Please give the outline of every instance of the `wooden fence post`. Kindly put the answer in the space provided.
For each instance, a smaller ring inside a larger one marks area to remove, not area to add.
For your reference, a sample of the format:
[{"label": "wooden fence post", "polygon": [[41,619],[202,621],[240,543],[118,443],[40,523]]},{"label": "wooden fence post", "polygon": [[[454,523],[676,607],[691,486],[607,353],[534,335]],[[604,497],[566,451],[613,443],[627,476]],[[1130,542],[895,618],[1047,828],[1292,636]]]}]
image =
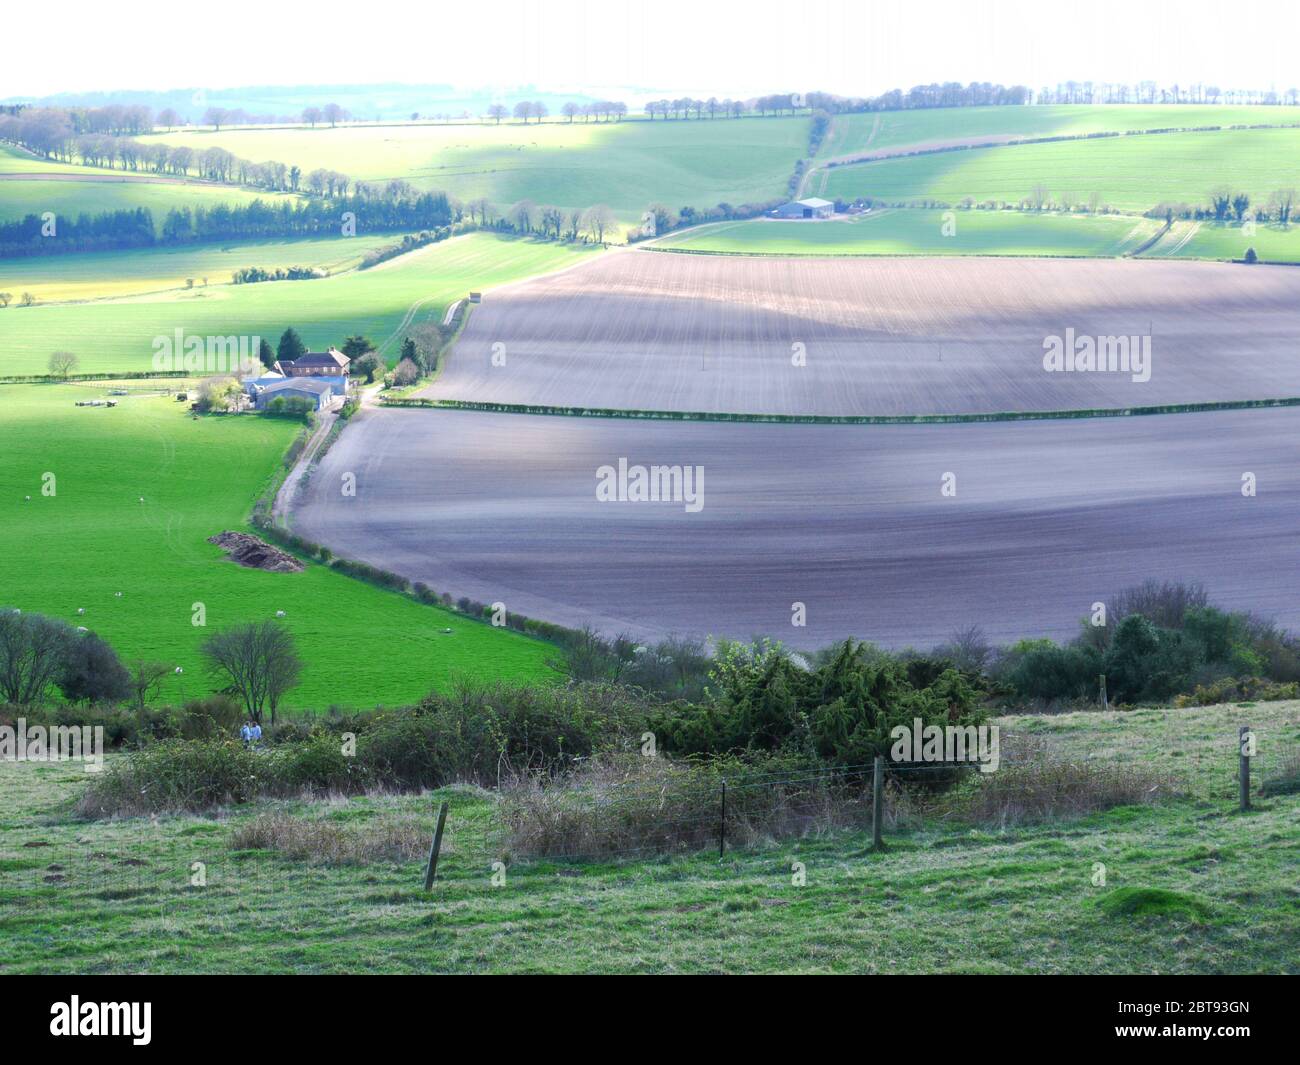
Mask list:
[{"label": "wooden fence post", "polygon": [[874,760],[873,773],[873,795],[872,824],[873,846],[875,850],[883,849],[883,786],[884,782],[883,769],[883,756],[877,755]]},{"label": "wooden fence post", "polygon": [[1100,701],[1104,710],[1109,710],[1107,687],[1105,674],[1099,674],[1099,687]]},{"label": "wooden fence post", "polygon": [[427,891],[431,889],[435,876],[443,834],[449,806],[448,801],[443,801],[440,808],[436,829],[430,849],[423,890]]},{"label": "wooden fence post", "polygon": [[1239,795],[1240,811],[1246,811],[1250,809],[1250,757],[1248,751],[1248,736],[1250,732],[1250,726],[1244,725],[1239,727]]},{"label": "wooden fence post", "polygon": [[719,845],[719,855],[720,861],[725,855],[725,845],[726,839],[725,834],[726,812],[726,782],[724,778],[721,784],[720,795]]}]

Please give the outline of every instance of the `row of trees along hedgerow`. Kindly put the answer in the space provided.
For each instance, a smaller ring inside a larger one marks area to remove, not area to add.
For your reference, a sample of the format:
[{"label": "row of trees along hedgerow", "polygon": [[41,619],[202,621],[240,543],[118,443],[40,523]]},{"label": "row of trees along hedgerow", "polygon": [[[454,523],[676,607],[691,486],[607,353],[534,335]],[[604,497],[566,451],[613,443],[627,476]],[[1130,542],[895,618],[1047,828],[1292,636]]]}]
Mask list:
[{"label": "row of trees along hedgerow", "polygon": [[170,209],[157,230],[153,214],[146,207],[57,220],[54,233],[49,235],[44,219],[34,215],[0,225],[0,257],[20,257],[81,251],[104,250],[236,240],[340,235],[343,215],[351,214],[356,232],[386,232],[434,230],[451,225],[457,212],[444,192],[431,192],[398,197],[354,197],[332,200],[274,201],[254,200],[249,204]]}]

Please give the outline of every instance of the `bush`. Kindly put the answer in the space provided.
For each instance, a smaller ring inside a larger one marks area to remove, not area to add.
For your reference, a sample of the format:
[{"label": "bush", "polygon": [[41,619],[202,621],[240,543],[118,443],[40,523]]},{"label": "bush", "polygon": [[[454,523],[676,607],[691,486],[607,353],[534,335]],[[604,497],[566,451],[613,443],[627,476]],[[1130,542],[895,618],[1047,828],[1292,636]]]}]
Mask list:
[{"label": "bush", "polygon": [[174,720],[175,712],[168,709],[138,709],[122,706],[110,706],[101,704],[86,706],[67,705],[35,707],[0,706],[0,724],[15,728],[18,717],[24,718],[30,726],[39,724],[48,727],[103,727],[104,741],[107,748],[137,746],[151,740],[175,737],[177,733]]},{"label": "bush", "polygon": [[279,744],[268,755],[269,761],[268,774],[277,793],[284,794],[312,793],[319,794],[336,792],[350,794],[364,791],[373,780],[373,775],[357,756],[350,757],[344,754],[341,734],[319,732],[302,741]]},{"label": "bush", "polygon": [[493,685],[484,687],[461,684],[448,694],[433,694],[414,709],[383,716],[358,737],[358,760],[374,780],[396,787],[435,787],[454,782],[496,783],[504,774],[530,771],[558,772],[580,759],[638,737],[646,725],[645,709],[634,693],[613,685],[588,684],[566,687]]},{"label": "bush", "polygon": [[[220,696],[189,705],[178,718],[197,740],[164,740],[130,756],[93,784],[83,803],[83,813],[99,816],[182,809],[196,810],[268,796],[334,792],[357,793],[370,789],[417,790],[461,781],[496,783],[506,774],[532,772],[559,773],[600,751],[630,747],[646,728],[645,708],[634,692],[613,685],[461,687],[448,694],[432,694],[416,707],[343,716],[336,714],[309,726],[299,722],[274,729],[275,743],[259,753],[245,750],[237,741],[211,738],[210,724],[222,715],[211,705],[229,701]],[[357,734],[355,756],[343,754],[342,732]]]},{"label": "bush", "polygon": [[219,694],[189,702],[176,714],[176,726],[180,736],[187,740],[233,738],[237,733],[245,715],[241,708],[227,696]]},{"label": "bush", "polygon": [[726,839],[736,847],[870,823],[871,776],[809,771],[809,761],[779,756],[761,756],[744,763],[724,758],[705,765],[627,754],[604,756],[584,763],[573,773],[557,779],[532,773],[508,779],[501,789],[500,816],[506,828],[510,856],[537,858],[632,856],[716,848],[722,828],[721,784],[727,780]]},{"label": "bush", "polygon": [[71,637],[68,643],[61,673],[55,682],[65,698],[72,702],[122,702],[132,695],[131,676],[109,644],[95,633],[85,632]]},{"label": "bush", "polygon": [[117,762],[93,780],[76,807],[79,814],[91,817],[125,816],[154,813],[202,810],[251,800],[264,790],[267,777],[265,760],[235,741],[168,739],[146,747]]},{"label": "bush", "polygon": [[652,726],[664,750],[679,754],[710,754],[786,750],[815,756],[830,764],[862,764],[889,750],[891,728],[921,719],[924,724],[979,724],[985,715],[977,692],[962,675],[943,662],[919,657],[906,662],[879,655],[865,645],[849,640],[838,646],[812,670],[795,663],[779,645],[764,642],[751,645],[721,643],[709,678],[707,699],[698,704],[668,706],[652,715]]},{"label": "bush", "polygon": [[1192,692],[1179,695],[1174,699],[1174,706],[1180,708],[1215,705],[1234,702],[1284,700],[1300,698],[1300,685],[1295,682],[1281,684],[1250,676],[1238,678],[1225,677],[1211,683],[1197,686]]}]

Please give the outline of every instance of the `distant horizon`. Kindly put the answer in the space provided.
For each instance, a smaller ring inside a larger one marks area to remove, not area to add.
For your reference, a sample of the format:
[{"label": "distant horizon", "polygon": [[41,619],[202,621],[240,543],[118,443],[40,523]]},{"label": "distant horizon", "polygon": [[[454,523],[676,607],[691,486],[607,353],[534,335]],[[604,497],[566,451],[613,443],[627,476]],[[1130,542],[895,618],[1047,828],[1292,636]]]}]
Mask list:
[{"label": "distant horizon", "polygon": [[55,39],[61,5],[13,12],[0,77],[0,99],[15,101],[64,95],[282,90],[323,84],[302,78],[302,70],[324,64],[349,69],[347,85],[362,89],[435,85],[479,97],[546,85],[545,93],[642,98],[664,93],[742,98],[786,90],[862,97],[937,82],[991,82],[1040,89],[1073,80],[1106,83],[1215,84],[1239,89],[1284,92],[1299,80],[1291,53],[1300,33],[1300,11],[1277,0],[1243,0],[1232,9],[1241,47],[1221,28],[1222,8],[1205,0],[1162,0],[1140,5],[1114,0],[1097,0],[1084,17],[1018,0],[869,0],[809,0],[795,13],[773,0],[754,0],[741,20],[723,8],[668,0],[481,0],[470,17],[439,9],[386,19],[356,19],[346,24],[303,24],[299,12],[228,0],[220,21],[155,0],[137,0],[129,41],[106,51],[99,42],[119,39],[116,11],[76,11],[78,34]]},{"label": "distant horizon", "polygon": [[[570,99],[579,102],[601,99],[623,100],[635,111],[645,103],[663,98],[722,98],[722,94],[701,94],[673,88],[621,86],[557,88],[536,85],[502,86],[455,86],[442,83],[380,81],[270,85],[233,85],[225,87],[179,86],[165,89],[125,88],[67,91],[39,95],[21,93],[0,98],[0,106],[102,106],[146,100],[175,104],[175,97],[196,97],[202,93],[208,103],[265,95],[264,107],[297,107],[305,97],[323,105],[332,94],[341,97],[363,93],[415,94],[433,89],[426,99],[428,106],[478,104],[493,101],[511,103],[527,98]],[[730,94],[731,98],[747,100],[766,95],[821,93],[842,100],[872,99],[889,92],[951,82],[961,85],[987,84],[1026,88],[1031,96],[1023,106],[1053,106],[1038,99],[1043,93],[1066,85],[1095,86],[1098,91],[1108,86],[1154,84],[1159,92],[1178,87],[1183,94],[1204,88],[1207,83],[1165,84],[1146,79],[1124,83],[1077,77],[1042,87],[984,78],[958,82],[954,79],[894,85],[878,93],[837,93],[814,86],[775,86],[747,94]],[[1090,103],[1095,106],[1250,106],[1221,97],[1214,100],[1115,101],[1111,100],[1077,101],[1074,106]],[[1262,95],[1273,91],[1281,98],[1295,88],[1244,84],[1216,86],[1227,94]],[[351,121],[372,121],[366,114],[352,114]],[[389,109],[398,105],[396,101],[385,101]],[[421,119],[434,118],[433,114],[419,114]]]}]

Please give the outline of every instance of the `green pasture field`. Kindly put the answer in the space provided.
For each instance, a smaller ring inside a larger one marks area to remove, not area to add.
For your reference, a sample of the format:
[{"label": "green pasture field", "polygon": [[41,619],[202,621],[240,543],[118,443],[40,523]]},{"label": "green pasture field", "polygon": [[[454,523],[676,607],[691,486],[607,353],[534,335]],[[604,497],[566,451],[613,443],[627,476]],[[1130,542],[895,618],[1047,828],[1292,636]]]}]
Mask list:
[{"label": "green pasture field", "polygon": [[233,271],[247,267],[273,269],[307,265],[333,274],[353,268],[371,251],[401,239],[398,233],[347,238],[310,238],[175,246],[22,258],[0,259],[0,290],[12,293],[16,302],[22,293],[30,291],[41,303],[108,298],[186,288],[188,279],[193,279],[195,288],[230,283]]},{"label": "green pasture field", "polygon": [[[240,806],[215,817],[129,818],[87,823],[69,812],[87,777],[77,764],[0,763],[0,971],[11,973],[361,972],[818,973],[1300,973],[1299,795],[1260,798],[1249,815],[1234,812],[1237,727],[1250,723],[1259,737],[1261,763],[1300,741],[1300,703],[1002,718],[1004,743],[1014,732],[1034,734],[1078,759],[1139,762],[1191,781],[1183,797],[1047,824],[1014,827],[946,825],[888,832],[884,852],[872,852],[868,835],[845,832],[743,850],[640,861],[521,864],[507,857],[504,882],[494,887],[482,844],[495,801],[489,792],[457,787],[428,795]],[[265,851],[231,850],[230,835],[258,812],[278,810],[364,831],[408,817],[431,835],[438,800],[451,802],[436,884],[425,894],[420,859],[326,866]],[[203,862],[205,887],[191,887],[196,862]],[[793,863],[803,864],[806,884],[793,884]]]},{"label": "green pasture field", "polygon": [[594,123],[550,121],[525,125],[510,120],[495,124],[319,127],[176,132],[155,135],[156,139],[201,149],[217,144],[247,159],[273,159],[301,167],[304,173],[320,167],[341,171],[352,178],[378,182],[394,178],[407,180],[421,188],[443,190],[464,201],[483,196],[502,209],[521,199],[568,208],[607,204],[624,220],[636,220],[649,204],[660,201],[672,208],[765,201],[783,195],[797,160],[806,154],[810,125],[807,116],[761,118]]},{"label": "green pasture field", "polygon": [[395,355],[407,327],[427,317],[440,319],[447,305],[471,290],[484,290],[519,278],[562,268],[598,251],[596,247],[507,238],[482,231],[421,248],[364,271],[354,271],[319,280],[214,286],[82,304],[52,304],[0,309],[0,375],[45,374],[50,352],[66,349],[78,355],[80,372],[146,372],[153,368],[154,337],[171,337],[178,328],[189,336],[264,336],[274,345],[286,327],[294,326],[309,346],[319,349],[357,333],[369,335],[387,356]]},{"label": "green pasture field", "polygon": [[128,176],[120,172],[99,172],[83,169],[77,180],[66,180],[53,177],[8,179],[0,180],[0,220],[13,221],[32,214],[39,215],[49,212],[65,218],[74,218],[83,213],[91,215],[109,211],[148,208],[152,213],[156,228],[160,230],[168,210],[175,208],[214,207],[221,204],[245,205],[258,198],[273,204],[292,194],[273,193],[234,186],[192,182],[151,181],[143,176]]},{"label": "green pasture field", "polygon": [[1210,191],[1223,184],[1245,191],[1260,204],[1276,189],[1295,186],[1295,172],[1300,163],[1300,129],[1246,130],[1123,137],[954,151],[832,168],[823,195],[831,199],[863,196],[892,203],[932,201],[957,205],[964,199],[1018,203],[1032,198],[1036,185],[1045,189],[1049,200],[1080,204],[1096,193],[1103,205],[1140,213],[1162,202],[1208,203]]},{"label": "green pasture field", "polygon": [[838,158],[860,152],[887,149],[907,149],[925,143],[1009,134],[1024,138],[1167,128],[1300,123],[1300,106],[1135,105],[1045,105],[1035,106],[973,107],[922,109],[837,115],[818,155],[820,159]]},{"label": "green pasture field", "polygon": [[654,246],[685,251],[798,255],[984,255],[1031,256],[1118,256],[1131,252],[1160,230],[1160,222],[1129,217],[1072,215],[1004,211],[896,209],[885,208],[849,220],[809,221],[762,220],[718,223],[673,233],[657,241]]},{"label": "green pasture field", "polygon": [[1300,225],[1284,226],[1256,223],[1253,233],[1247,233],[1242,224],[1187,221],[1178,221],[1172,230],[1147,252],[1143,257],[1166,257],[1238,260],[1243,258],[1248,248],[1254,248],[1260,261],[1278,263],[1300,263]]},{"label": "green pasture field", "polygon": [[13,145],[0,142],[0,175],[15,173],[80,173],[85,174],[112,173],[107,169],[83,167],[77,164],[65,163],[36,156]]},{"label": "green pasture field", "polygon": [[[282,609],[305,663],[300,687],[291,692],[287,706],[323,709],[332,704],[366,707],[412,701],[463,674],[481,678],[544,679],[555,675],[546,662],[556,654],[554,647],[374,587],[313,563],[297,574],[276,574],[238,567],[206,539],[225,530],[245,530],[253,502],[271,480],[301,423],[252,415],[194,418],[174,398],[133,392],[112,408],[74,406],[75,400],[105,396],[105,389],[76,385],[0,385],[0,604],[63,618],[108,638],[124,660],[155,659],[184,670],[167,678],[161,701],[175,702],[208,694],[218,685],[204,672],[198,650],[206,635],[236,623],[272,618]],[[206,627],[192,624],[198,602],[206,609]],[[47,473],[54,475],[54,496],[41,492]]]}]

